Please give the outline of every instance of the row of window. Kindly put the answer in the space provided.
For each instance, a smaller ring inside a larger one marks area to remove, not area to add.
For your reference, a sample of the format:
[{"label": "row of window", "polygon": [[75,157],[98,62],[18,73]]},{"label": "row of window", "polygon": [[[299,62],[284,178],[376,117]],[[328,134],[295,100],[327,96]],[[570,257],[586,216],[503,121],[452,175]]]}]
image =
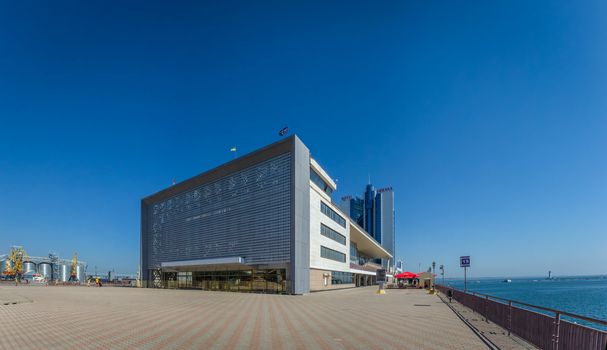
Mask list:
[{"label": "row of window", "polygon": [[321,257],[324,258],[340,262],[346,262],[346,254],[340,252],[323,246],[321,246]]},{"label": "row of window", "polygon": [[324,236],[344,245],[346,245],[346,237],[332,229],[328,227],[323,224],[321,224],[321,228],[320,233]]},{"label": "row of window", "polygon": [[353,273],[332,271],[331,274],[331,279],[332,277],[331,283],[334,284],[349,284],[353,283]]},{"label": "row of window", "polygon": [[330,196],[332,195],[333,190],[320,176],[317,172],[312,169],[310,169],[310,177],[311,181],[317,185],[323,191]]},{"label": "row of window", "polygon": [[328,206],[328,205],[321,201],[321,212],[343,227],[345,228],[346,226],[346,220],[342,217],[336,212]]}]

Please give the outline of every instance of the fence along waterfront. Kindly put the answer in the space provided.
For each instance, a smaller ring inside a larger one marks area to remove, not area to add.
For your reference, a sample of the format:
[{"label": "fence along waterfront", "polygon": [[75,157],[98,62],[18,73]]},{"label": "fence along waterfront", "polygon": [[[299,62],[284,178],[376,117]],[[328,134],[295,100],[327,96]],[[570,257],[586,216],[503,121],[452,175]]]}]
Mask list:
[{"label": "fence along waterfront", "polygon": [[[607,321],[592,318],[574,314],[559,310],[542,307],[474,292],[467,292],[447,286],[437,285],[439,291],[447,295],[448,289],[452,291],[454,299],[474,311],[507,330],[508,334],[512,333],[542,349],[565,350],[577,350],[581,349],[594,350],[607,350],[607,332],[561,319],[563,315],[576,319],[607,326]],[[555,315],[552,316],[522,308],[512,304],[538,309]]]}]

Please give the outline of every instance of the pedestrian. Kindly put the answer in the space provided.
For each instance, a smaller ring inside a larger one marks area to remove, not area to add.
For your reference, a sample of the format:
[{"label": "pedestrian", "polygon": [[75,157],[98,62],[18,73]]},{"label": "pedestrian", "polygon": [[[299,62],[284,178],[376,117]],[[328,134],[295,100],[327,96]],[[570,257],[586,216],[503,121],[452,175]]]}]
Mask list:
[{"label": "pedestrian", "polygon": [[451,303],[452,301],[453,293],[451,289],[449,289],[447,293],[448,299],[449,297],[449,302]]}]

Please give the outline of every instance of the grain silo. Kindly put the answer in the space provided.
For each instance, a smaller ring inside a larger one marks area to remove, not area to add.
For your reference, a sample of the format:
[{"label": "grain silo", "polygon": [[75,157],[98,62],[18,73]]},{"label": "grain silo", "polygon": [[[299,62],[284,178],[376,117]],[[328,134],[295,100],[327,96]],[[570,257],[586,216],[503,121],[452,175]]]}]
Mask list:
[{"label": "grain silo", "polygon": [[31,261],[27,261],[23,263],[23,274],[30,273],[35,273],[37,272],[36,263],[35,263]]},{"label": "grain silo", "polygon": [[48,280],[52,280],[52,267],[51,263],[47,262],[42,262],[38,264],[38,273],[42,275],[42,277],[46,278]]}]

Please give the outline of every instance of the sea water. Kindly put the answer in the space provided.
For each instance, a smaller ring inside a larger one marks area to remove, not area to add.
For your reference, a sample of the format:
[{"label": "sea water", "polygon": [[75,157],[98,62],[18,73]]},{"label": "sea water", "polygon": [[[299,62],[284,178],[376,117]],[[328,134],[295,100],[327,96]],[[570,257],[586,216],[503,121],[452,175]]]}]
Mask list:
[{"label": "sea water", "polygon": [[[601,320],[607,320],[607,276],[578,276],[574,277],[558,277],[553,279],[539,278],[510,278],[511,283],[504,282],[505,278],[469,278],[467,282],[467,290],[507,299],[564,311]],[[464,279],[446,279],[445,284],[460,289],[464,289]],[[562,318],[607,331],[607,327],[564,317]],[[442,282],[437,276],[437,284]]]}]

